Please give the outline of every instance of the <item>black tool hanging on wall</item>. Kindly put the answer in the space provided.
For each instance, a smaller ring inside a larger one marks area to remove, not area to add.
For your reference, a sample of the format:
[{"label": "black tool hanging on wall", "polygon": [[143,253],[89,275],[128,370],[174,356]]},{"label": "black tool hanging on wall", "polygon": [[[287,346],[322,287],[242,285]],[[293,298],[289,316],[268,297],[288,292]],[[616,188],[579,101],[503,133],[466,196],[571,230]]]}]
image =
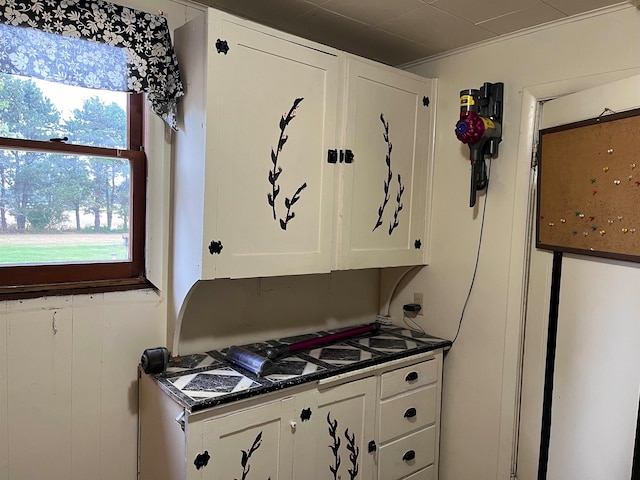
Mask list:
[{"label": "black tool hanging on wall", "polygon": [[477,191],[486,189],[488,185],[488,179],[485,158],[489,157],[493,158],[497,156],[498,146],[502,139],[503,89],[503,83],[486,83],[479,89],[469,89],[460,91],[460,118],[456,125],[455,132],[459,141],[469,145],[470,150],[471,172],[470,207],[475,205]]}]

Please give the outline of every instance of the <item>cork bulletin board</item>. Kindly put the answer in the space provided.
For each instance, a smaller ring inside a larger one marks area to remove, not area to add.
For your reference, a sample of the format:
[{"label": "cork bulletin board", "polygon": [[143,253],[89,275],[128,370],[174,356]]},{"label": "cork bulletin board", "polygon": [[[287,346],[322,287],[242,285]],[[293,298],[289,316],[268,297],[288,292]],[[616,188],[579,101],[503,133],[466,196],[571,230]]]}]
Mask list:
[{"label": "cork bulletin board", "polygon": [[581,122],[540,130],[536,244],[538,248],[640,262],[640,109],[616,113]]}]

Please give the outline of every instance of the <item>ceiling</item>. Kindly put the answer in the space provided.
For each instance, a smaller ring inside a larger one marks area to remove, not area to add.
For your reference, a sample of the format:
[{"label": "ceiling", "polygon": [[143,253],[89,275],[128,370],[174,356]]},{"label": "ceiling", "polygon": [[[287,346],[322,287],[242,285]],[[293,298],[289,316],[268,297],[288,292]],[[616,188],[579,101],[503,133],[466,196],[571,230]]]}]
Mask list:
[{"label": "ceiling", "polygon": [[527,28],[612,5],[621,4],[620,0],[197,0],[199,2],[320,43],[361,56],[396,66],[404,64]]}]

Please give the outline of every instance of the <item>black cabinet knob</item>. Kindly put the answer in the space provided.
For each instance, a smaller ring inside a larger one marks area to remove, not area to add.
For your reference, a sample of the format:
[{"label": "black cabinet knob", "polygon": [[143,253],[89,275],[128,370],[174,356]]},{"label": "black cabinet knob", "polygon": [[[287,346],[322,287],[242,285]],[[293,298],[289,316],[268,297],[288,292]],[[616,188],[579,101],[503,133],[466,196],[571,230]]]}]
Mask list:
[{"label": "black cabinet knob", "polygon": [[405,381],[409,382],[414,381],[418,379],[418,373],[414,371],[406,375],[405,380]]},{"label": "black cabinet knob", "polygon": [[377,450],[377,446],[375,442],[373,440],[368,443],[368,452],[371,453],[375,452]]},{"label": "black cabinet knob", "polygon": [[409,450],[403,455],[402,459],[407,462],[415,459],[415,451],[413,450]]},{"label": "black cabinet knob", "polygon": [[222,242],[218,241],[212,240],[208,248],[211,255],[218,254],[220,254],[223,248]]},{"label": "black cabinet knob", "polygon": [[202,468],[207,466],[209,461],[211,458],[210,454],[205,450],[202,454],[198,454],[195,459],[194,462],[194,466],[195,464],[197,470],[199,470]]},{"label": "black cabinet knob", "polygon": [[411,407],[405,411],[404,416],[406,418],[412,418],[416,416],[417,414],[417,412],[415,408]]},{"label": "black cabinet knob", "polygon": [[312,413],[311,408],[305,408],[301,410],[300,418],[302,422],[310,420]]}]

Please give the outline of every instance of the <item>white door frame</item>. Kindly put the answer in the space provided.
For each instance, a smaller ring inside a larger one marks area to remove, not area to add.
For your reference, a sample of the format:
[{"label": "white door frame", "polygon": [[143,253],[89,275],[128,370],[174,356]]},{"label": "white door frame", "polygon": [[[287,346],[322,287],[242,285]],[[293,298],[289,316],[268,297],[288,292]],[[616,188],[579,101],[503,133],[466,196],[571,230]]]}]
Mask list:
[{"label": "white door frame", "polygon": [[[623,70],[567,79],[523,88],[518,149],[511,244],[511,262],[509,272],[509,291],[507,295],[507,318],[520,319],[507,323],[505,334],[505,348],[503,356],[503,370],[502,409],[498,465],[498,479],[534,480],[537,476],[540,433],[540,421],[536,422],[536,417],[541,419],[546,350],[546,331],[548,319],[548,300],[539,314],[538,323],[541,327],[540,335],[524,337],[527,318],[527,274],[530,260],[528,252],[533,227],[529,221],[532,207],[530,195],[532,178],[531,161],[534,142],[537,141],[537,120],[541,101],[594,87],[635,75],[640,74],[640,67]],[[522,410],[521,399],[525,367],[529,390],[540,392],[536,398],[529,398],[526,412]],[[523,451],[523,438],[527,439],[526,446],[531,446]],[[552,256],[549,254],[549,276]]]}]

